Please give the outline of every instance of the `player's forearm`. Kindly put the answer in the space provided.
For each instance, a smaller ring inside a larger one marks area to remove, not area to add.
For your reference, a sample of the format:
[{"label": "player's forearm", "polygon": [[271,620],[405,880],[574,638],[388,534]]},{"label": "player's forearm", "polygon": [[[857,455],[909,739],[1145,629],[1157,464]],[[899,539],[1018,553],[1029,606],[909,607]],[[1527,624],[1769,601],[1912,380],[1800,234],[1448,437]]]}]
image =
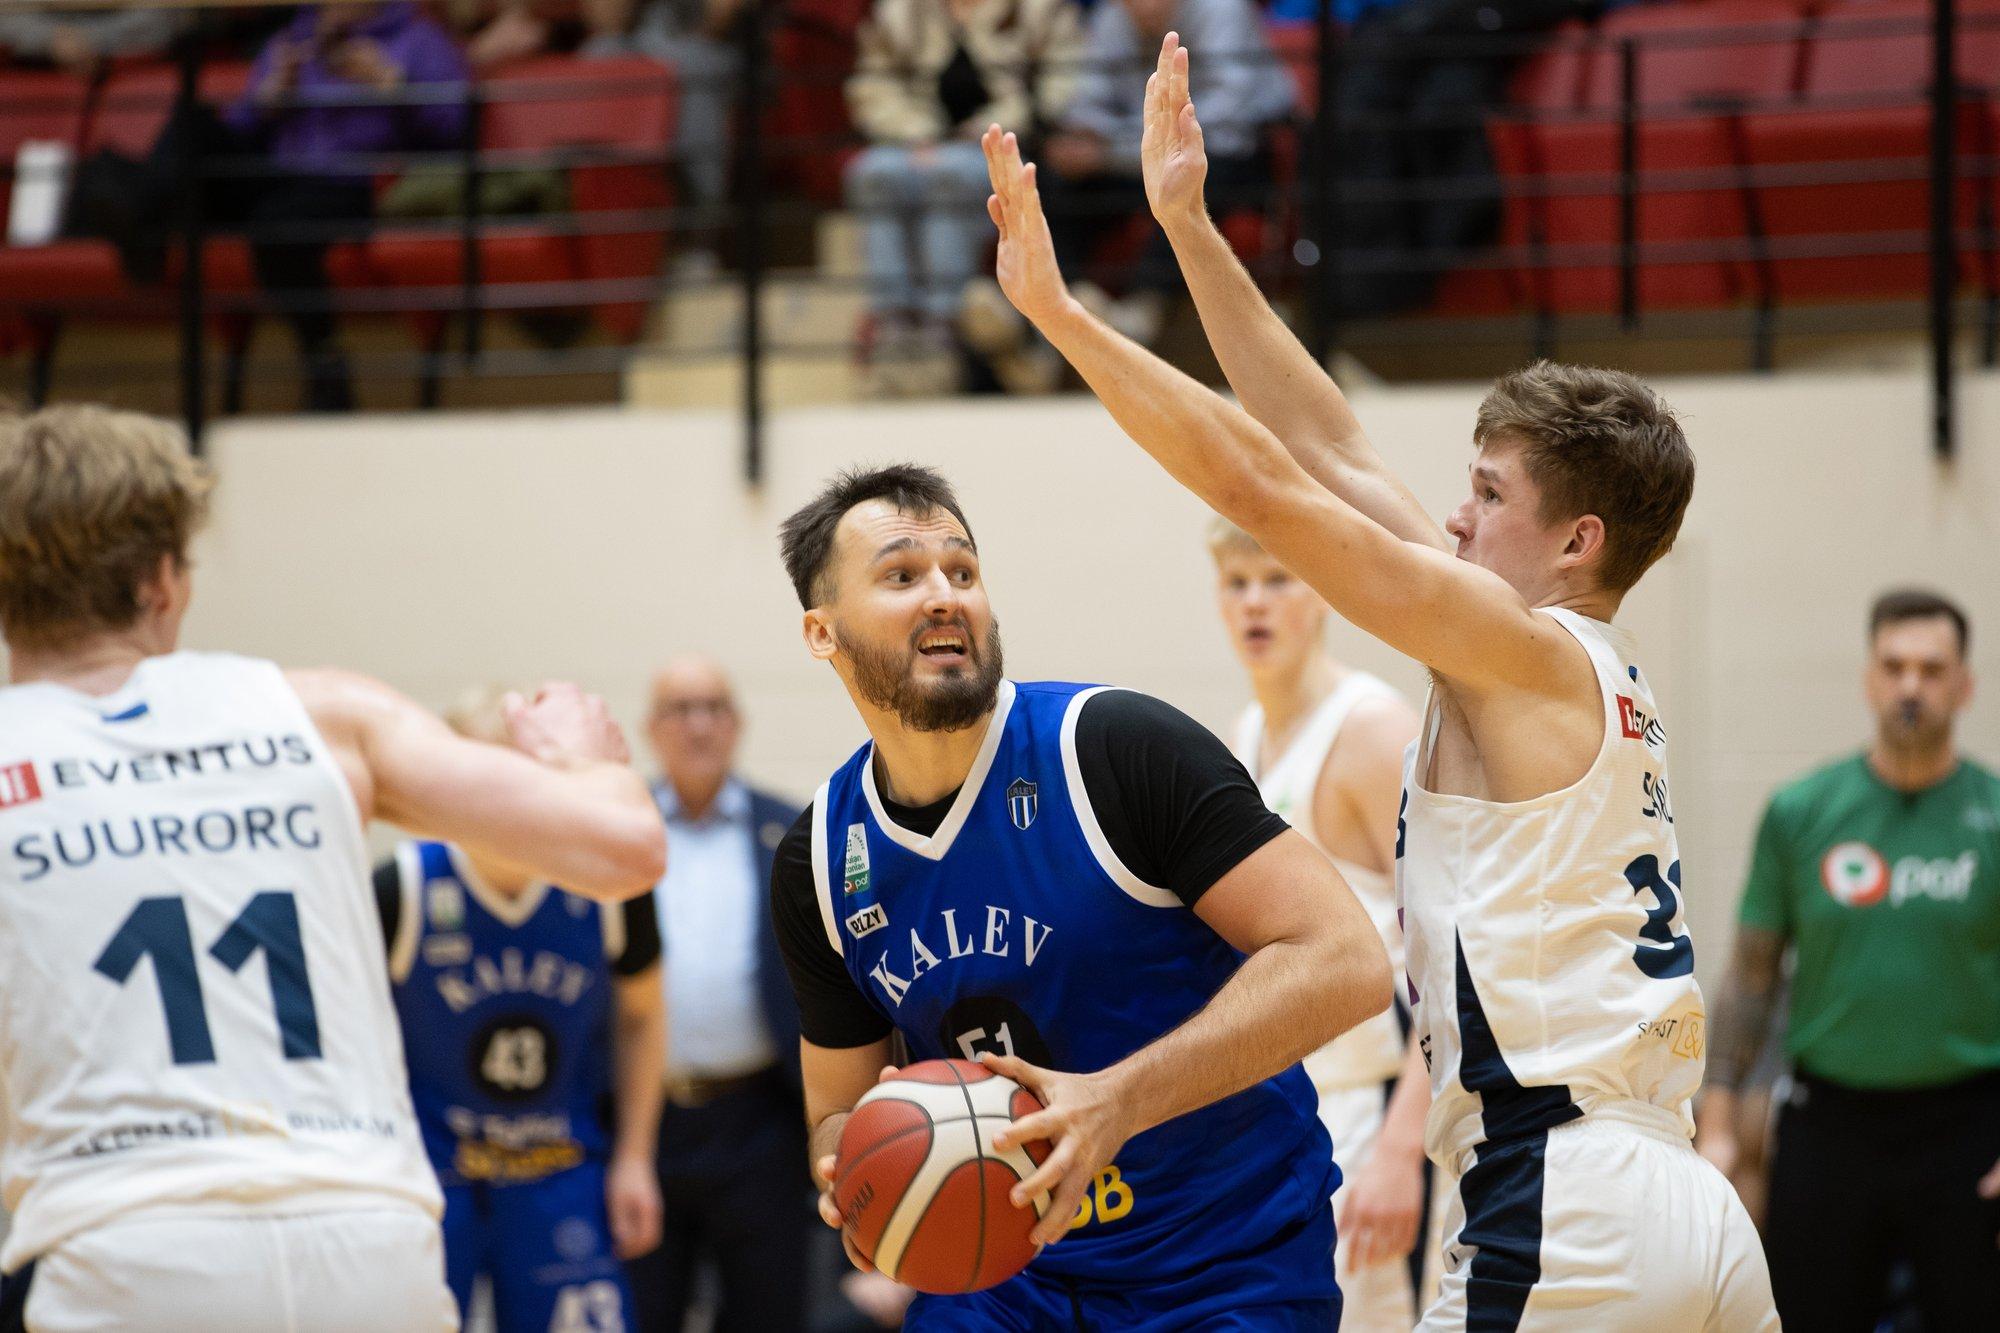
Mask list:
[{"label": "player's forearm", "polygon": [[1392,996],[1386,955],[1373,933],[1329,941],[1278,941],[1255,950],[1209,1004],[1177,1028],[1105,1071],[1132,1117],[1135,1134],[1215,1102],[1286,1070],[1312,1051],[1387,1007]]},{"label": "player's forearm", "polygon": [[1384,1113],[1383,1125],[1377,1139],[1376,1152],[1415,1161],[1423,1156],[1426,1122],[1431,1100],[1429,1072],[1418,1040],[1413,1037],[1408,1046],[1403,1063],[1398,1072],[1396,1086]]},{"label": "player's forearm", "polygon": [[[667,1025],[663,1000],[656,996],[650,1003],[621,1004],[614,1044],[617,1130],[613,1156],[652,1162],[655,1157],[665,1092]],[[657,973],[648,978],[619,983],[622,990],[626,985],[650,985],[657,991],[659,983]]]},{"label": "player's forearm", "polygon": [[1341,392],[1279,318],[1206,213],[1172,222],[1164,228],[1217,358],[1244,408],[1278,436],[1302,467],[1325,485],[1335,484],[1334,466],[1344,447],[1363,436],[1360,424]]},{"label": "player's forearm", "polygon": [[1276,436],[1298,464],[1318,482],[1400,537],[1443,547],[1442,535],[1405,485],[1385,467],[1342,391],[1276,313],[1205,212],[1169,223],[1165,228],[1217,359],[1244,409]]},{"label": "player's forearm", "polygon": [[547,861],[541,872],[571,891],[603,901],[624,901],[655,886],[664,873],[666,849],[664,824],[644,780],[627,765],[594,761],[570,765],[562,774],[563,799],[560,813],[551,810],[564,834],[540,845],[539,855]]},{"label": "player's forearm", "polygon": [[1739,928],[1730,974],[1724,986],[1712,1024],[1707,1079],[1713,1089],[1732,1091],[1740,1086],[1760,1056],[1769,1033],[1776,1006],[1778,972],[1784,944],[1783,936],[1749,926]]}]

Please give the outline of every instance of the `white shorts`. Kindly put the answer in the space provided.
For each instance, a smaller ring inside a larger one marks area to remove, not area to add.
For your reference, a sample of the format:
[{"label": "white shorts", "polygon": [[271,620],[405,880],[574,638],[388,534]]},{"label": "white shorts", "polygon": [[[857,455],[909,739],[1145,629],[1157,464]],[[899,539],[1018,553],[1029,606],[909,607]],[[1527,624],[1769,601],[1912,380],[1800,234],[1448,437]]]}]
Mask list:
[{"label": "white shorts", "polygon": [[[1357,1271],[1348,1266],[1345,1239],[1336,1244],[1336,1275],[1343,1296],[1342,1329],[1357,1333],[1408,1333],[1415,1321],[1415,1304],[1409,1264],[1401,1260],[1379,1263]],[[1319,1115],[1332,1137],[1334,1157],[1344,1181],[1332,1200],[1337,1216],[1344,1201],[1345,1182],[1351,1181],[1371,1154],[1385,1119],[1387,1090],[1384,1084],[1363,1084],[1356,1087],[1322,1090],[1319,1101]],[[1427,1239],[1427,1228],[1419,1228],[1419,1245]]]},{"label": "white shorts", "polygon": [[166,1211],[132,1214],[74,1236],[38,1258],[27,1289],[24,1327],[32,1333],[132,1330],[165,1333],[442,1333],[458,1329],[458,1313],[445,1281],[440,1228],[434,1219],[413,1208],[284,1215],[225,1215]]},{"label": "white shorts", "polygon": [[1450,1205],[1440,1293],[1419,1327],[1437,1333],[1462,1330],[1560,1330],[1587,1333],[1763,1333],[1780,1328],[1760,1236],[1725,1178],[1694,1151],[1679,1130],[1592,1116],[1534,1136],[1479,1148],[1479,1159],[1466,1169]]}]

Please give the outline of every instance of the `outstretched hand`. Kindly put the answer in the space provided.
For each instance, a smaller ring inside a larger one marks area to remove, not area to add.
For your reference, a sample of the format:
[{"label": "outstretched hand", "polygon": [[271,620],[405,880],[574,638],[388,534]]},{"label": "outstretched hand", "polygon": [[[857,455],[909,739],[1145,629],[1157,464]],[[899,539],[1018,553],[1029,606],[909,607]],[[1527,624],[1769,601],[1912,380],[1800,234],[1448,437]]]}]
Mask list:
[{"label": "outstretched hand", "polygon": [[1179,43],[1178,33],[1169,32],[1163,40],[1156,68],[1147,83],[1142,144],[1142,173],[1148,202],[1155,217],[1164,226],[1205,215],[1204,189],[1208,166],[1203,135],[1189,92],[1189,54]]},{"label": "outstretched hand", "polygon": [[1023,163],[1016,135],[993,123],[980,138],[993,192],[988,201],[988,212],[999,231],[995,276],[1006,297],[1025,317],[1038,325],[1062,312],[1070,297],[1057,262],[1049,227],[1041,205],[1034,163]]}]

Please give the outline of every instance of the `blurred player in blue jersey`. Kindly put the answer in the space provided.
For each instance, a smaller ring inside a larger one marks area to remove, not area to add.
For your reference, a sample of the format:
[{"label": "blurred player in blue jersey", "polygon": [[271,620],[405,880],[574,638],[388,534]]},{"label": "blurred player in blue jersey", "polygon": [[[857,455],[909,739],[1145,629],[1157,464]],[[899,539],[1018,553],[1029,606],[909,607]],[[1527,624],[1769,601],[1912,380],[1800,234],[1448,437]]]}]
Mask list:
[{"label": "blurred player in blue jersey", "polygon": [[1047,1248],[1019,1276],[979,1294],[919,1297],[905,1328],[964,1330],[1066,1328],[1330,1330],[1339,1322],[1330,1198],[1337,1176],[1301,1057],[1390,1004],[1389,967],[1377,932],[1328,859],[1266,809],[1253,782],[1221,742],[1171,706],[1132,691],[1007,680],[975,543],[948,482],[927,468],[902,466],[840,476],[784,524],[784,560],[801,602],[806,647],[839,674],[873,738],[821,788],[777,852],[772,907],[802,1016],[802,1068],[815,1165],[824,1182],[846,1116],[888,1063],[896,1032],[914,1059],[979,1058],[1034,1090],[1048,1107],[1005,1133],[1053,1145],[1041,1170],[1013,1191],[1016,1208],[1050,1194],[1035,1235]]},{"label": "blurred player in blue jersey", "polygon": [[[662,1213],[653,1156],[663,1095],[666,1028],[657,921],[650,892],[619,906],[601,906],[446,842],[411,839],[376,870],[375,882],[420,1129],[445,1195],[444,1233],[447,1279],[463,1315],[479,1273],[490,1278],[498,1333],[610,1332],[635,1326],[620,1259],[646,1252],[659,1242]],[[500,692],[480,690],[446,715],[456,731],[489,741],[501,733]]]}]

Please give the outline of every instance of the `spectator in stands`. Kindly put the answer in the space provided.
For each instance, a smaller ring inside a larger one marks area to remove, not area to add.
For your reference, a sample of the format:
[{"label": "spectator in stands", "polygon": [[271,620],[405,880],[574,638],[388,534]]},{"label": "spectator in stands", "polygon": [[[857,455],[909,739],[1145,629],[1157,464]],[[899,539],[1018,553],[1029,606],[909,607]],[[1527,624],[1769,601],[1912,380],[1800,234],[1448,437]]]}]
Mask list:
[{"label": "spectator in stands", "polygon": [[85,8],[15,12],[0,15],[0,55],[25,63],[50,64],[83,77],[93,77],[108,59],[119,57],[142,57],[162,54],[186,24],[185,16],[165,10],[106,5]]},{"label": "spectator in stands", "polygon": [[[1102,274],[1096,251],[1147,208],[1139,160],[1145,86],[1166,31],[1177,31],[1198,57],[1192,64],[1193,98],[1201,110],[1209,157],[1209,198],[1220,212],[1269,190],[1264,128],[1292,113],[1293,81],[1272,50],[1253,0],[1098,0],[1089,17],[1083,75],[1075,97],[1036,157],[1039,185],[1057,253],[1066,273]],[[969,288],[960,320],[966,343],[993,365],[1003,385],[1015,392],[1048,392],[1064,374],[1063,360],[1032,331],[989,278]],[[1111,284],[1125,289],[1116,301],[1090,276],[1071,284],[1077,298],[1132,339],[1148,346],[1157,338],[1171,295],[1181,289],[1177,265],[1162,233],[1149,226],[1147,243],[1134,267]]]},{"label": "spectator in stands", "polygon": [[597,41],[620,39],[631,26],[636,0],[472,0],[447,6],[454,29],[464,36],[467,59],[477,69],[538,55],[577,53]]},{"label": "spectator in stands", "polygon": [[990,184],[977,136],[997,120],[1033,142],[1039,128],[1060,113],[1074,91],[1082,50],[1080,18],[1071,0],[879,0],[861,31],[858,66],[846,89],[855,124],[870,144],[850,165],[845,181],[848,204],[862,213],[871,310],[884,360],[907,359],[947,345],[964,290],[980,266],[993,230],[984,207]]},{"label": "spectator in stands", "polygon": [[641,1329],[680,1330],[700,1266],[713,1266],[722,1285],[717,1329],[796,1333],[803,1328],[809,1239],[816,1226],[802,1164],[806,1152],[796,1011],[766,904],[775,847],[798,814],[796,806],[744,784],[732,771],[742,720],[730,680],[712,660],[685,656],[667,663],[653,679],[648,734],[664,773],[654,792],[676,844],[666,876],[657,888],[669,1015],[667,1105],[661,1118],[658,1162],[666,1217],[663,1244],[628,1267]]},{"label": "spectator in stands", "polygon": [[372,165],[354,160],[359,155],[460,146],[467,126],[463,102],[450,91],[470,78],[466,62],[446,31],[406,0],[307,7],[268,42],[256,60],[248,90],[227,114],[228,127],[267,155],[272,174],[235,178],[233,208],[248,224],[258,284],[279,303],[298,340],[310,410],[347,410],[353,403],[346,362],[335,345],[326,257],[337,239],[366,234],[373,211]]},{"label": "spectator in stands", "polygon": [[56,11],[30,11],[0,14],[0,53],[17,61],[50,64],[82,77],[95,77],[107,59],[117,58],[161,55],[186,24],[185,16],[163,9],[136,9],[116,4]]},{"label": "spectator in stands", "polygon": [[[1192,64],[1192,97],[1201,113],[1209,160],[1208,197],[1219,213],[1269,190],[1269,168],[1261,141],[1268,126],[1293,114],[1295,86],[1270,46],[1259,11],[1250,0],[1120,0],[1100,4],[1091,16],[1084,78],[1076,99],[1041,154],[1038,178],[1058,256],[1066,272],[1090,273],[1098,245],[1147,207],[1139,168],[1145,85],[1166,32],[1175,30],[1198,58]],[[1109,307],[1113,324],[1144,345],[1155,340],[1169,295],[1180,289],[1178,270],[1162,232],[1150,227],[1147,246],[1125,282],[1125,299]],[[1092,294],[1079,287],[1080,300]]]},{"label": "spectator in stands", "polygon": [[[653,0],[643,6],[628,33],[597,37],[582,48],[582,55],[599,56],[630,52],[649,56],[675,69],[678,76],[679,104],[675,140],[676,163],[685,198],[700,210],[718,210],[726,201],[731,112],[739,67],[737,39],[742,16],[748,11],[744,0]],[[720,218],[703,225],[718,226]]]}]

